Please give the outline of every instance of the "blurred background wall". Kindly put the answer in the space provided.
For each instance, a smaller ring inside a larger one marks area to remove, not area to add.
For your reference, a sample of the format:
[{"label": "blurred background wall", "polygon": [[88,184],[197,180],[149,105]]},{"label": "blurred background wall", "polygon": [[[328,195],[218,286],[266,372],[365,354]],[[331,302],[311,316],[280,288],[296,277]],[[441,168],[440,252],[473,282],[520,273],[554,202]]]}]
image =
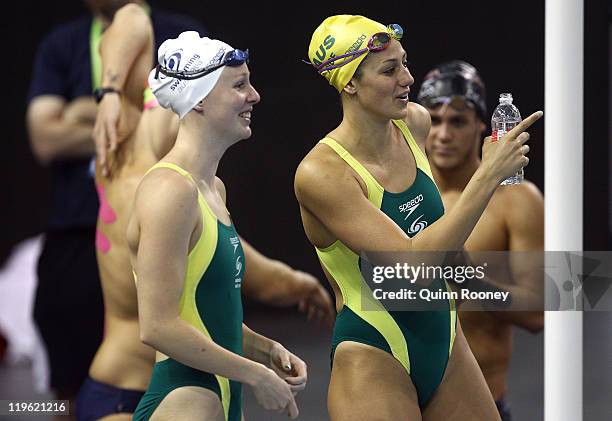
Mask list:
[{"label": "blurred background wall", "polygon": [[[436,64],[455,58],[466,60],[478,68],[487,86],[489,113],[496,104],[500,92],[511,92],[523,116],[544,107],[544,0],[516,0],[509,2],[484,0],[444,1],[422,0],[382,2],[378,1],[240,2],[212,2],[189,0],[152,0],[151,6],[190,15],[202,21],[213,37],[219,37],[238,48],[250,48],[252,81],[262,96],[262,102],[254,108],[252,138],[232,148],[221,163],[220,174],[227,186],[229,208],[239,231],[263,252],[323,278],[316,258],[304,235],[293,190],[294,171],[301,159],[317,141],[338,124],[341,116],[337,93],[310,67],[300,62],[306,56],[311,33],[326,16],[339,13],[362,14],[384,23],[400,23],[405,31],[403,42],[415,81],[411,95],[414,101],[424,74]],[[49,194],[49,172],[34,161],[25,129],[25,102],[35,51],[40,40],[52,27],[86,12],[83,1],[25,1],[4,3],[2,31],[4,59],[2,101],[3,152],[0,156],[0,216],[3,222],[0,244],[0,265],[17,242],[43,231],[47,214]],[[610,178],[609,94],[610,21],[612,0],[585,0],[585,58],[584,143],[585,147],[584,222],[585,250],[609,250]],[[539,122],[531,130],[531,162],[525,175],[543,190],[544,123]],[[597,343],[607,331],[609,342],[612,322],[609,314],[601,313],[585,317],[585,339]],[[610,354],[585,342],[585,380],[607,366],[611,374]],[[329,369],[325,345],[328,334],[305,330],[316,337],[317,358],[325,357],[320,370]],[[536,366],[541,363],[542,337],[528,338],[524,348],[535,353]],[[255,306],[247,303],[247,315],[261,313],[262,330],[266,330],[266,315]],[[602,378],[612,392],[609,375]],[[585,395],[585,407],[590,398]]]}]

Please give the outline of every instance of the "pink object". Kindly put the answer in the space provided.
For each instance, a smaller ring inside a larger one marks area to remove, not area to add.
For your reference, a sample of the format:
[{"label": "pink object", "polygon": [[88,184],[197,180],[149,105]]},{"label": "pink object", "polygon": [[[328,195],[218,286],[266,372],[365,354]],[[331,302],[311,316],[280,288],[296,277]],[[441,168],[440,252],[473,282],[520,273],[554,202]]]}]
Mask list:
[{"label": "pink object", "polygon": [[157,100],[158,99],[152,99],[144,104],[144,110],[146,110],[157,107],[159,104]]},{"label": "pink object", "polygon": [[111,244],[109,240],[101,231],[97,230],[96,231],[96,248],[102,252],[104,254],[108,253],[111,247]]},{"label": "pink object", "polygon": [[115,222],[117,218],[115,212],[110,205],[105,195],[104,187],[97,183],[96,184],[100,204],[99,213],[99,217],[104,224],[109,224]]}]

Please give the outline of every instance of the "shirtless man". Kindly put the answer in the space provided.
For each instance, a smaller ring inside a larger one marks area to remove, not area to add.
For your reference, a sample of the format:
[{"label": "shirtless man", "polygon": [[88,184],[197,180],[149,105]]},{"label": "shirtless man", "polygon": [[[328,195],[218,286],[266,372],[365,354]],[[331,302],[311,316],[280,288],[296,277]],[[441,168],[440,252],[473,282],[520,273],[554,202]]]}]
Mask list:
[{"label": "shirtless man", "polygon": [[[446,210],[452,208],[480,163],[479,153],[482,136],[487,127],[486,122],[485,87],[475,68],[467,63],[459,61],[453,61],[441,65],[427,74],[417,100],[429,110],[432,123],[426,143],[427,155]],[[501,186],[496,190],[483,214],[465,244],[466,251],[543,251],[543,196],[533,183],[524,181],[521,185]],[[512,350],[512,324],[536,333],[543,329],[543,311],[528,312],[510,311],[488,312],[465,311],[460,313],[461,324],[471,349],[479,364],[498,407],[503,421],[510,421],[510,411],[504,400],[507,390],[507,376]],[[517,286],[529,287],[530,279],[520,272],[520,268],[511,267]]]},{"label": "shirtless man", "polygon": [[[154,44],[150,19],[140,6],[130,4],[117,11],[112,24],[104,34],[101,44],[103,71],[102,87],[107,88],[101,100],[94,135],[97,143],[98,161],[96,171],[96,182],[101,204],[99,213],[96,245],[105,305],[105,337],[90,367],[89,377],[81,390],[77,404],[79,420],[129,420],[148,385],[155,356],[154,350],[140,342],[136,293],[125,235],[127,226],[127,212],[132,204],[135,191],[145,172],[172,148],[178,129],[178,117],[171,111],[155,106],[155,97],[145,98],[143,111],[143,86],[151,67]],[[241,238],[247,262],[243,288],[246,295],[271,305],[282,306],[298,305],[308,316],[331,323],[334,313],[329,295],[314,277],[291,268],[282,262],[265,257]]]}]

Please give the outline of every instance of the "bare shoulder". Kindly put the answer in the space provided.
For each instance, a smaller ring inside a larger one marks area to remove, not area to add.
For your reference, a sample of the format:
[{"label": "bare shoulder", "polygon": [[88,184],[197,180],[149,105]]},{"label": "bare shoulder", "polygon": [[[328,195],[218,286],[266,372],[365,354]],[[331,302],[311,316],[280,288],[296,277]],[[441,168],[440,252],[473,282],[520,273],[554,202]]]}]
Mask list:
[{"label": "bare shoulder", "polygon": [[344,195],[354,189],[361,190],[360,183],[354,170],[334,151],[328,146],[324,144],[318,144],[309,152],[299,165],[296,171],[294,183],[295,193],[300,204],[306,207],[317,202],[323,201],[328,203],[340,194]]},{"label": "bare shoulder", "polygon": [[502,205],[510,210],[511,208],[515,210],[519,209],[523,209],[526,211],[532,208],[544,207],[543,194],[535,184],[529,181],[525,180],[520,184],[509,186],[500,186],[493,197],[494,200],[498,201]]},{"label": "bare shoulder", "polygon": [[424,151],[425,142],[428,136],[431,126],[431,118],[429,112],[422,105],[412,102],[408,103],[408,114],[405,120],[415,140]]},{"label": "bare shoulder", "polygon": [[158,168],[144,176],[136,191],[126,233],[128,244],[133,257],[137,255],[144,242],[146,250],[159,250],[164,249],[167,257],[170,249],[173,253],[180,251],[183,245],[187,247],[189,239],[196,229],[201,218],[198,201],[198,191],[196,186],[192,181],[172,170],[165,168]]},{"label": "bare shoulder", "polygon": [[526,181],[518,185],[506,186],[500,186],[492,199],[493,209],[503,220],[509,236],[508,250],[513,251],[542,250],[544,246],[544,201],[542,193],[533,183]]},{"label": "bare shoulder", "polygon": [[215,176],[215,188],[221,197],[224,203],[226,203],[226,190],[225,186],[223,182],[219,177]]},{"label": "bare shoulder", "polygon": [[296,187],[306,187],[313,183],[328,181],[343,172],[343,163],[341,159],[328,145],[318,144],[303,158],[296,171],[295,178]]},{"label": "bare shoulder", "polygon": [[543,223],[544,207],[544,199],[542,193],[536,185],[526,180],[521,184],[509,186],[500,186],[492,197],[491,204],[494,209],[503,214],[504,218],[510,226],[517,225],[523,225],[532,223],[537,224]]},{"label": "bare shoulder", "polygon": [[168,222],[197,215],[198,206],[197,201],[198,191],[196,185],[190,180],[175,171],[165,168],[158,168],[148,174],[143,178],[138,187],[136,192],[134,205],[136,214],[141,221],[144,218],[148,219],[163,220]]}]

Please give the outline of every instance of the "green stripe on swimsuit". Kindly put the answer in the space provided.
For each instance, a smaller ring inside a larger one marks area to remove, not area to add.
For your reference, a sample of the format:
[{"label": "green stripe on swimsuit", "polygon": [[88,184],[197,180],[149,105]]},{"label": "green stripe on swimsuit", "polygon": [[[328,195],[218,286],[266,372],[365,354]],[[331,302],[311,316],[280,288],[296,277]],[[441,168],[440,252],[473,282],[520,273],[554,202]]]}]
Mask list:
[{"label": "green stripe on swimsuit", "polygon": [[[241,297],[241,285],[245,269],[244,253],[237,233],[233,225],[227,226],[220,222],[206,203],[202,195],[198,191],[198,202],[201,209],[203,224],[202,235],[189,255],[183,293],[179,305],[181,317],[216,343],[224,348],[242,356],[242,329],[243,315]],[[226,421],[240,421],[242,416],[241,403],[241,384],[223,377],[200,371],[182,364],[170,358],[166,357],[154,365],[151,381],[133,416],[134,421],[147,421],[164,398],[176,388],[187,386],[196,386],[211,390],[218,395],[223,407]],[[152,169],[162,167],[174,170],[191,179],[188,173],[173,164],[165,163],[157,163]]]},{"label": "green stripe on swimsuit", "polygon": [[[336,348],[342,341],[355,341],[379,348],[393,355],[402,365],[410,376],[416,388],[420,407],[425,406],[435,392],[443,377],[456,334],[456,314],[454,301],[447,301],[447,309],[432,311],[386,311],[379,302],[367,303],[374,305],[377,311],[362,311],[361,290],[368,287],[363,280],[360,272],[359,257],[339,240],[329,247],[316,250],[322,264],[336,281],[342,294],[344,306],[336,319],[332,347],[332,360]],[[326,138],[321,141],[336,151],[361,177],[367,186],[369,201],[387,215],[410,237],[427,228],[444,214],[444,207],[425,155],[416,143],[404,121],[394,121],[395,125],[401,130],[417,164],[417,173],[414,183],[402,193],[387,192],[361,164],[333,139]],[[432,288],[448,289],[444,281],[436,281]]]}]

